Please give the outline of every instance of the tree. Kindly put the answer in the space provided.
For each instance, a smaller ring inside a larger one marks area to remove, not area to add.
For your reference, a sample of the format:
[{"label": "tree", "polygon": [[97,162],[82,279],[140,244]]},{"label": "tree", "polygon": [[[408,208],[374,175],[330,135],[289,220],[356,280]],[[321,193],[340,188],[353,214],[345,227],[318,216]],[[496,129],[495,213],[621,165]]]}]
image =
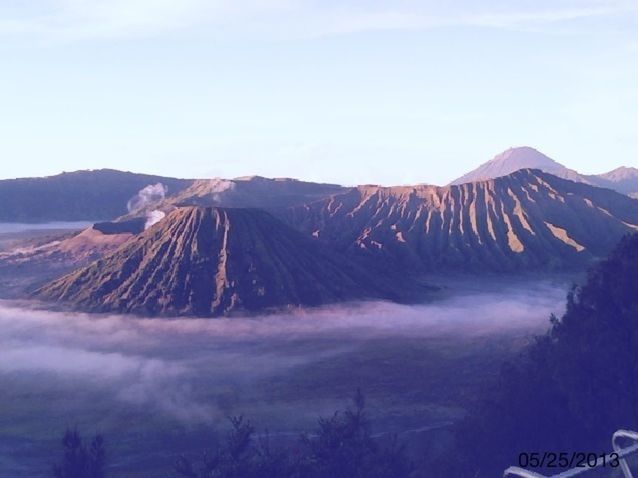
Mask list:
[{"label": "tree", "polygon": [[106,455],[104,441],[101,435],[96,435],[88,448],[82,443],[82,438],[76,429],[67,429],[63,437],[62,442],[64,450],[62,463],[54,466],[52,475],[56,478],[105,478],[105,473]]},{"label": "tree", "polygon": [[525,350],[517,360],[504,367],[498,383],[493,385],[471,411],[467,419],[457,427],[457,451],[464,459],[455,461],[459,465],[458,476],[488,476],[500,473],[507,466],[516,463],[520,452],[608,450],[611,433],[620,428],[638,429],[638,293],[638,235],[625,237],[607,259],[595,266],[588,274],[586,283],[568,293],[566,311],[560,319],[552,316],[550,330]]},{"label": "tree", "polygon": [[372,438],[370,425],[365,410],[365,398],[358,389],[353,402],[354,407],[318,420],[318,429],[312,434],[302,434],[298,448],[290,449],[272,449],[267,434],[259,440],[254,440],[254,427],[242,417],[231,418],[232,428],[225,443],[209,455],[205,456],[200,465],[195,466],[183,456],[177,461],[176,470],[179,476],[186,478],[348,478],[407,478],[412,468],[405,456],[403,447],[399,446],[395,436],[387,447],[382,447]]},{"label": "tree", "polygon": [[319,419],[316,437],[302,436],[302,442],[308,450],[300,465],[302,476],[314,477],[351,478],[399,478],[408,476],[412,468],[405,457],[404,448],[398,445],[394,436],[388,447],[382,447],[372,438],[369,420],[365,411],[365,398],[358,388],[352,402],[355,408],[350,408],[342,413],[336,412],[332,417]]},{"label": "tree", "polygon": [[206,454],[199,465],[194,465],[182,455],[178,460],[174,469],[178,475],[187,478],[284,478],[292,475],[292,468],[287,457],[284,453],[274,451],[270,448],[267,434],[255,443],[254,437],[255,429],[249,421],[245,420],[242,416],[230,418],[231,430],[228,434],[225,443],[210,454]]}]

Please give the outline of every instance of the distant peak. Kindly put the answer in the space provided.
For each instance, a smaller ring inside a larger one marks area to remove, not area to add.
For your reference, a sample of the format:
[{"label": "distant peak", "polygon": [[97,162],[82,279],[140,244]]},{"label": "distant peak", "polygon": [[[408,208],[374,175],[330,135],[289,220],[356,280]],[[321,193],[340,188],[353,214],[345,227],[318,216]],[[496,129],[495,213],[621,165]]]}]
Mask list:
[{"label": "distant peak", "polygon": [[512,147],[495,156],[489,163],[500,162],[518,162],[520,166],[533,168],[543,164],[557,164],[556,162],[536,149],[528,146],[523,146],[519,147]]},{"label": "distant peak", "polygon": [[597,176],[608,181],[617,182],[629,180],[635,180],[638,176],[638,169],[631,167],[621,166],[609,172]]},{"label": "distant peak", "polygon": [[518,147],[512,147],[502,152],[469,173],[455,180],[450,184],[459,184],[484,180],[505,176],[521,169],[537,169],[562,177],[574,180],[578,180],[577,178],[578,174],[562,165],[536,149],[529,146],[520,146]]},{"label": "distant peak", "polygon": [[511,147],[507,149],[502,153],[500,154],[509,153],[531,152],[541,154],[543,154],[535,148],[534,148],[530,146],[517,146],[515,147]]},{"label": "distant peak", "polygon": [[638,169],[633,167],[632,167],[621,166],[605,174],[638,174]]}]

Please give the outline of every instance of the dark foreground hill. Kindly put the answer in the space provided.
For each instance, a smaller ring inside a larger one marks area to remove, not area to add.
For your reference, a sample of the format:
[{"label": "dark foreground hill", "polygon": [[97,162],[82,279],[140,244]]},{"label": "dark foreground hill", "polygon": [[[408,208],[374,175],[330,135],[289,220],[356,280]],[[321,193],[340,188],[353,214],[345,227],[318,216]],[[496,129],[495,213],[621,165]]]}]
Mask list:
[{"label": "dark foreground hill", "polygon": [[387,273],[378,272],[373,265],[357,263],[292,229],[262,210],[203,207],[184,207],[177,209],[157,224],[131,239],[113,253],[94,263],[50,283],[35,293],[42,298],[66,302],[87,310],[127,312],[156,315],[171,314],[205,316],[226,315],[236,311],[260,311],[290,306],[314,306],[334,302],[372,298],[400,301],[414,298],[419,288]]},{"label": "dark foreground hill", "polygon": [[91,171],[78,171],[49,177],[0,180],[0,222],[38,222],[112,219],[127,213],[127,202],[142,189],[149,185],[160,182],[166,186],[169,194],[177,193],[192,184],[192,180],[178,179],[104,169]]},{"label": "dark foreground hill", "polygon": [[297,229],[326,241],[341,251],[360,251],[371,257],[407,268],[421,270],[501,271],[510,270],[553,270],[584,266],[593,259],[607,254],[624,234],[638,230],[638,201],[617,192],[559,178],[539,170],[521,170],[509,175],[489,180],[443,187],[425,185],[393,187],[361,186],[323,200],[290,209],[283,218]]}]

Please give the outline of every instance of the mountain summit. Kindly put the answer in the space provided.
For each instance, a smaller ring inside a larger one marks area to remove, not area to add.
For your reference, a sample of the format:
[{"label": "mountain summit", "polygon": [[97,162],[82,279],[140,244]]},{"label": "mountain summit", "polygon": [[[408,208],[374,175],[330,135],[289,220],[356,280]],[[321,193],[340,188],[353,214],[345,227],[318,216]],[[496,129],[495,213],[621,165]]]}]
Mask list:
[{"label": "mountain summit", "polygon": [[455,185],[498,178],[512,173],[522,169],[537,169],[561,178],[609,189],[634,197],[638,199],[638,169],[629,167],[620,167],[607,173],[592,175],[585,175],[566,167],[533,148],[527,146],[511,148],[499,154],[489,161],[483,164],[476,169],[451,182],[450,185]]},{"label": "mountain summit", "polygon": [[631,167],[620,167],[607,173],[596,176],[597,180],[593,183],[601,187],[606,187],[630,195],[631,197],[638,198],[638,169]]},{"label": "mountain summit", "polygon": [[562,178],[580,182],[590,183],[585,177],[555,161],[532,147],[520,147],[510,148],[496,156],[491,160],[452,182],[452,186],[466,183],[491,179],[508,175],[522,169],[538,169]]},{"label": "mountain summit", "polygon": [[624,167],[624,166],[615,169],[607,173],[599,175],[600,178],[608,180],[614,182],[618,182],[629,181],[638,179],[638,169],[631,167]]}]

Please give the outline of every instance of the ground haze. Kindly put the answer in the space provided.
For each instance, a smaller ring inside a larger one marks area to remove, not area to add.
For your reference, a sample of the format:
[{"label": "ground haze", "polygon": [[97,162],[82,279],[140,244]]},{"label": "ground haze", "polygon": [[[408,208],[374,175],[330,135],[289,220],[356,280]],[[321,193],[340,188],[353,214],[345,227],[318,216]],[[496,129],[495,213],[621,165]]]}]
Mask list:
[{"label": "ground haze", "polygon": [[356,303],[289,314],[240,319],[144,319],[113,315],[91,315],[46,311],[40,303],[0,302],[0,376],[4,386],[0,391],[0,467],[16,477],[44,477],[57,457],[57,442],[64,427],[76,425],[87,434],[99,431],[107,435],[113,473],[131,472],[130,476],[156,476],[169,468],[179,452],[195,454],[212,443],[227,427],[226,416],[244,413],[261,429],[268,428],[275,440],[292,441],[300,431],[314,428],[316,418],[343,407],[357,385],[366,392],[375,433],[396,432],[410,443],[414,455],[423,457],[437,452],[433,444],[445,438],[449,425],[463,415],[466,403],[533,334],[546,330],[550,312],[561,313],[568,280],[485,281],[480,286],[454,278],[431,304],[409,306],[378,302]]}]

